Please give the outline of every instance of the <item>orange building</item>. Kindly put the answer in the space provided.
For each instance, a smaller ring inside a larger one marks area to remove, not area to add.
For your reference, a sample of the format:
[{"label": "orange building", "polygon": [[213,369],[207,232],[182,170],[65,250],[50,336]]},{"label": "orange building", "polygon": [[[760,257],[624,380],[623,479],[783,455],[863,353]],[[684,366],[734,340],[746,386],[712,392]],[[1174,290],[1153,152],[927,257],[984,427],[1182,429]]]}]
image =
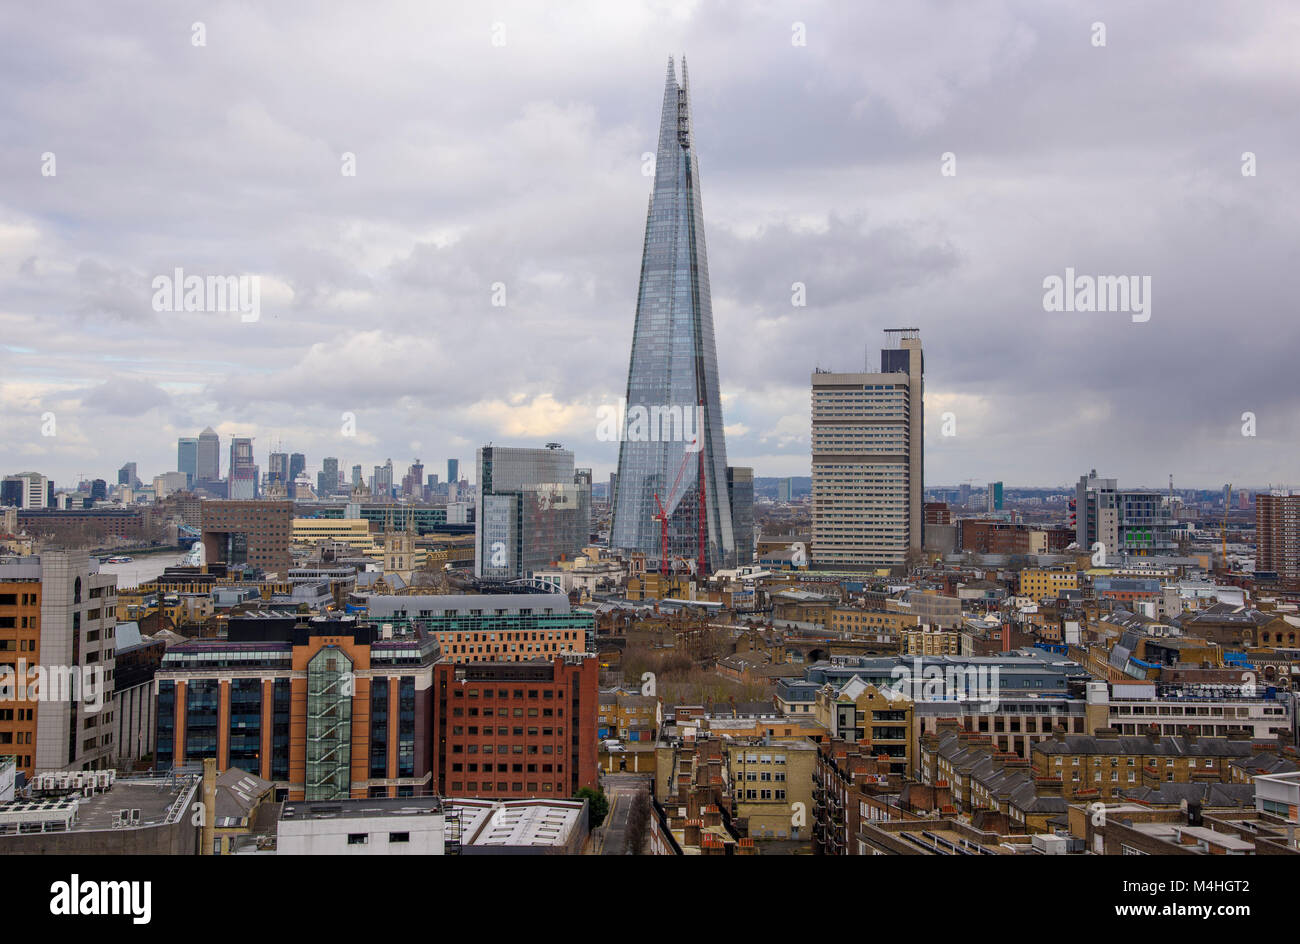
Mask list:
[{"label": "orange building", "polygon": [[275,783],[278,797],[300,800],[424,795],[432,790],[432,747],[429,736],[430,692],[438,647],[421,629],[382,639],[374,627],[351,618],[319,618],[299,624],[294,616],[232,618],[226,639],[193,639],[170,648],[156,677],[158,704],[157,768],[163,770],[213,757],[222,771],[236,766]]},{"label": "orange building", "polygon": [[16,700],[19,669],[26,675],[26,666],[40,663],[40,630],[41,584],[39,580],[0,581],[0,689],[15,688],[0,698],[0,755],[14,755],[16,769],[24,772],[30,779],[34,774],[36,731],[36,715],[39,705],[37,699]]}]

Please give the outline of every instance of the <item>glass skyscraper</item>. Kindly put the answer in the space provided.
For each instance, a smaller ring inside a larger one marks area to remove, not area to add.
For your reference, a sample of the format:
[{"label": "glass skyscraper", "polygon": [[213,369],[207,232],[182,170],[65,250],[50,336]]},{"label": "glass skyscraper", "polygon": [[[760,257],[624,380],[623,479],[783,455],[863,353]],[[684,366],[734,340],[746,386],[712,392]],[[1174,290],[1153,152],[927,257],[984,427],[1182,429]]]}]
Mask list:
[{"label": "glass skyscraper", "polygon": [[[652,194],[649,203],[624,415],[620,420],[620,456],[610,546],[616,550],[643,552],[649,560],[699,560],[702,533],[706,566],[709,571],[734,564],[736,557],[731,512],[727,496],[727,467],[697,159],[695,155],[686,63],[683,57],[680,84],[669,58]],[[667,546],[661,555],[660,505],[667,520]]]}]

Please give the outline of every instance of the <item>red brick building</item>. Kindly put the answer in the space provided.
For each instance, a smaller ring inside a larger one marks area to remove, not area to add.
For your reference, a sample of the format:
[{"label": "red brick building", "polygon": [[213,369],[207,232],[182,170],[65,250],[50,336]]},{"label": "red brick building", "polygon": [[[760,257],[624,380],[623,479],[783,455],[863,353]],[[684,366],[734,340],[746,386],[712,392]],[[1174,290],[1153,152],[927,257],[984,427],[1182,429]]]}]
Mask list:
[{"label": "red brick building", "polygon": [[598,702],[598,660],[581,654],[565,653],[550,662],[473,663],[435,665],[433,709],[434,761],[437,790],[443,795],[515,798],[572,796],[582,787],[598,786],[597,734]]}]

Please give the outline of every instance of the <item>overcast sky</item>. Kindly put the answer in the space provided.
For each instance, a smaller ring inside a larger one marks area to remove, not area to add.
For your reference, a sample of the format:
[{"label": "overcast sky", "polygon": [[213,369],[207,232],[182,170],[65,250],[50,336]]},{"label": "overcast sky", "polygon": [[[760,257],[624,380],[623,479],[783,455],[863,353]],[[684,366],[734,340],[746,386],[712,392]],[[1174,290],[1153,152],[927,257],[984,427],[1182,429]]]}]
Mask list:
[{"label": "overcast sky", "polygon": [[[221,434],[223,475],[231,435],[253,435],[260,465],[276,446],[366,469],[391,457],[400,475],[414,456],[442,477],[448,456],[470,467],[477,446],[563,443],[602,480],[617,465],[617,444],[596,441],[598,409],[624,395],[648,193],[641,154],[654,150],[667,56],[688,56],[729,459],[767,476],[809,474],[809,375],[814,368],[858,371],[892,326],[920,327],[926,362],[926,484],[1065,485],[1092,467],[1129,485],[1300,485],[1300,294],[1300,7],[1292,3],[1143,2],[563,3],[48,3],[0,8],[0,473],[38,470],[69,486],[82,474],[109,479],[131,459],[144,479],[176,467],[175,440],[211,425]],[[187,274],[259,276],[261,318],[247,323],[236,313],[154,311],[152,280],[179,267]],[[1136,323],[1127,312],[1045,312],[1043,279],[1076,273],[1152,277],[1150,321]],[[791,305],[791,283],[806,283],[807,307]],[[342,414],[355,414],[356,436],[342,436]],[[956,176],[941,174],[943,153],[955,154]],[[1254,413],[1257,436],[1242,436],[1245,412]],[[942,436],[942,414],[953,413],[956,436]],[[1255,154],[1255,176],[1243,176],[1243,152]],[[493,283],[505,284],[505,306],[493,306]],[[355,155],[355,177],[342,174],[345,152]]]}]

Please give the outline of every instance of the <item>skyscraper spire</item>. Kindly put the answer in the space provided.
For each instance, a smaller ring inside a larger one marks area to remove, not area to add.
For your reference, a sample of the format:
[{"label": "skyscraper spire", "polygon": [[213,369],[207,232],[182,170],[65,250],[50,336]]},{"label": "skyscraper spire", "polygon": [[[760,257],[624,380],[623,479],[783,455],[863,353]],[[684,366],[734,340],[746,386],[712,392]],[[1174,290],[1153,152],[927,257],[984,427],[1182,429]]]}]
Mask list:
[{"label": "skyscraper spire", "polygon": [[710,570],[735,563],[735,547],[727,488],[727,468],[697,158],[693,147],[690,105],[684,56],[680,84],[669,56],[653,187],[647,221],[620,450],[618,486],[610,546],[643,553],[651,560],[701,562]]}]

